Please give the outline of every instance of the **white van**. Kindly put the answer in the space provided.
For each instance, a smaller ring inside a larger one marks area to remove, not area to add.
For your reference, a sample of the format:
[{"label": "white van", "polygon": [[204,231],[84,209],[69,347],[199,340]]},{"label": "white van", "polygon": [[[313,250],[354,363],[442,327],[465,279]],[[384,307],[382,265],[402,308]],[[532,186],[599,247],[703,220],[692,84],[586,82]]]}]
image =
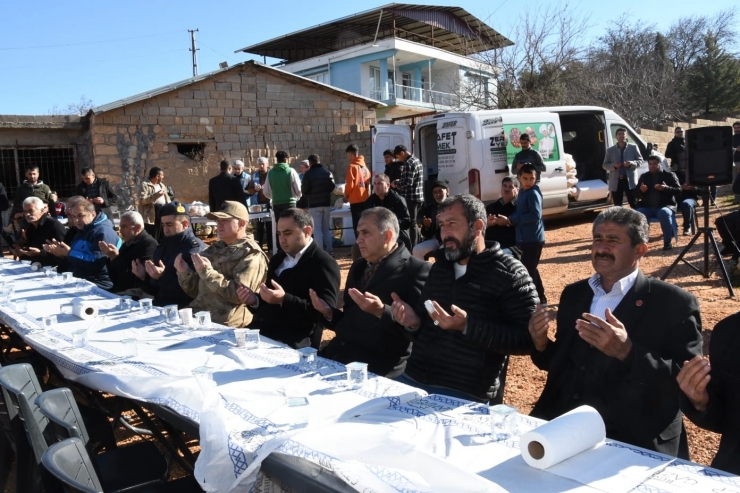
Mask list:
[{"label": "white van", "polygon": [[[451,194],[471,193],[487,203],[499,199],[502,178],[510,174],[514,155],[520,151],[519,136],[525,132],[530,135],[532,147],[540,153],[546,166],[539,185],[543,195],[543,215],[559,214],[571,211],[580,211],[606,206],[610,201],[607,183],[607,171],[602,168],[606,149],[616,143],[616,129],[623,127],[627,129],[628,141],[637,145],[645,161],[652,154],[658,155],[667,167],[664,156],[654,151],[619,115],[605,108],[584,106],[557,107],[493,110],[437,114],[419,122],[414,130],[414,154],[421,159],[425,169],[425,179],[444,179],[449,185]],[[373,127],[373,171],[382,170],[382,152],[395,142],[410,146],[411,138],[411,126],[387,124]],[[575,163],[574,169],[569,170],[565,157],[566,153],[571,155]],[[639,175],[647,171],[647,163],[636,171]]]}]

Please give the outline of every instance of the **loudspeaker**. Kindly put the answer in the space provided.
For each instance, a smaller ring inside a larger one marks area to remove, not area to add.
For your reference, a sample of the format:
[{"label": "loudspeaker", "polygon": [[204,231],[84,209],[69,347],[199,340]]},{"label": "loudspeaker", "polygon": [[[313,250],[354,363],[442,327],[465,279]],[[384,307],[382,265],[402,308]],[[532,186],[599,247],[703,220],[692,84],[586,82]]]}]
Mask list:
[{"label": "loudspeaker", "polygon": [[690,184],[703,186],[732,184],[733,155],[732,150],[732,126],[712,126],[705,127],[688,129],[686,133],[686,147],[688,154],[688,175]]}]

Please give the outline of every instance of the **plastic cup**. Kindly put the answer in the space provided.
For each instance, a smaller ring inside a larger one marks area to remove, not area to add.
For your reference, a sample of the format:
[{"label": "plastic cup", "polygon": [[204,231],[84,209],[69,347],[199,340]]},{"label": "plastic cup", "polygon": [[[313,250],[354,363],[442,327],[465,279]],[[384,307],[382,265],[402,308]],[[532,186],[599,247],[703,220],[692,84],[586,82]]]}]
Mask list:
[{"label": "plastic cup", "polygon": [[10,294],[6,291],[2,291],[4,292],[0,292],[0,306],[8,306],[10,302]]},{"label": "plastic cup", "polygon": [[260,338],[260,329],[246,329],[246,333],[245,348],[248,349],[255,349],[259,348]]},{"label": "plastic cup", "polygon": [[24,299],[19,299],[15,301],[15,309],[16,313],[20,314],[28,312],[27,311],[27,301]]},{"label": "plastic cup", "polygon": [[65,303],[65,304],[60,305],[60,313],[64,315],[71,315],[73,312],[73,304],[69,303]]},{"label": "plastic cup", "polygon": [[164,313],[166,322],[170,324],[178,324],[180,321],[180,317],[178,311],[178,305],[168,305],[164,307]]},{"label": "plastic cup", "polygon": [[72,282],[74,278],[72,272],[64,272],[60,275],[62,275],[62,281],[64,284],[68,284]]},{"label": "plastic cup", "polygon": [[82,292],[86,290],[87,288],[87,282],[83,280],[77,280],[75,284],[75,291],[78,292]]},{"label": "plastic cup", "polygon": [[51,277],[53,276],[55,267],[51,266],[46,266],[42,267],[43,272],[46,277]]},{"label": "plastic cup", "polygon": [[55,315],[50,315],[42,318],[42,326],[43,330],[48,330],[55,326],[57,322],[57,316]]},{"label": "plastic cup", "polygon": [[499,439],[505,439],[510,437],[514,434],[515,422],[515,417],[517,413],[517,408],[504,404],[499,404],[490,407],[491,425],[491,431],[494,438]]},{"label": "plastic cup", "polygon": [[193,315],[192,308],[184,308],[179,311],[179,317],[182,325],[188,327],[192,326],[193,322]]},{"label": "plastic cup", "polygon": [[122,312],[126,312],[131,311],[132,307],[132,301],[130,296],[123,296],[119,298],[119,303],[118,310]]},{"label": "plastic cup", "polygon": [[297,350],[299,357],[299,366],[304,369],[308,369],[311,370],[316,368],[317,360],[317,349],[310,347],[305,347]]},{"label": "plastic cup", "polygon": [[147,314],[145,313],[149,313],[152,309],[152,299],[148,298],[143,298],[139,300],[139,304],[141,312]]},{"label": "plastic cup", "polygon": [[126,358],[133,358],[138,356],[138,350],[136,342],[136,339],[132,338],[128,338],[121,341],[123,348],[123,356]]},{"label": "plastic cup", "polygon": [[72,333],[72,344],[74,347],[81,348],[85,346],[87,342],[87,329],[79,329]]},{"label": "plastic cup", "polygon": [[367,372],[368,364],[359,362],[353,362],[346,365],[347,373],[347,379],[349,387],[362,387],[366,383],[367,379]]},{"label": "plastic cup", "polygon": [[211,315],[209,311],[200,311],[195,314],[196,323],[198,330],[210,330],[212,322],[211,321]]},{"label": "plastic cup", "polygon": [[239,328],[234,329],[234,333],[236,344],[238,348],[246,348],[247,329]]},{"label": "plastic cup", "polygon": [[207,380],[213,380],[213,368],[206,366],[202,366],[196,368],[192,370],[192,374],[197,378],[201,378]]}]

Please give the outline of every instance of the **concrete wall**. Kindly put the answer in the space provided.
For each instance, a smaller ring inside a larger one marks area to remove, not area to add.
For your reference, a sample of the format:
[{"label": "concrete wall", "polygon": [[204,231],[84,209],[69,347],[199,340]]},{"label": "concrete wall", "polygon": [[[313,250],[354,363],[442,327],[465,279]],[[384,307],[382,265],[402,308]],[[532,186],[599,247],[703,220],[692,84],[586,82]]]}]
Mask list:
[{"label": "concrete wall", "polygon": [[[150,168],[156,166],[165,169],[165,183],[173,187],[178,199],[188,202],[208,199],[207,185],[210,178],[218,174],[221,159],[241,159],[252,164],[260,155],[272,159],[278,150],[286,150],[290,156],[289,163],[296,168],[299,161],[314,153],[319,154],[331,170],[343,176],[343,171],[332,169],[335,136],[350,133],[354,128],[363,130],[375,122],[375,111],[364,102],[286,75],[275,74],[273,70],[255,65],[241,65],[177,90],[95,115],[91,118],[91,141],[97,173],[109,178],[120,194],[125,205],[131,204]],[[177,152],[177,143],[199,142],[206,144],[202,159],[192,159]],[[334,161],[341,166],[344,161]]]}]

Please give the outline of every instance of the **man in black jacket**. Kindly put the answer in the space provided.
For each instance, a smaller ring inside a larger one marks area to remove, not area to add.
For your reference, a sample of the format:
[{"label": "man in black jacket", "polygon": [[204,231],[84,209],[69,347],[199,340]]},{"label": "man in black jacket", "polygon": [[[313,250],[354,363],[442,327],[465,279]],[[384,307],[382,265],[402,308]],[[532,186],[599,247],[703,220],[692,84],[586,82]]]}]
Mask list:
[{"label": "man in black jacket", "polygon": [[712,331],[709,351],[710,361],[697,355],[691,361],[685,361],[676,379],[682,391],[680,408],[691,421],[702,428],[722,435],[718,450],[711,466],[740,476],[740,424],[737,419],[740,414],[740,367],[737,363],[737,356],[740,351],[740,331],[736,330],[740,323],[740,312],[721,320]]},{"label": "man in black jacket", "polygon": [[220,174],[210,179],[208,188],[209,192],[209,204],[211,212],[220,210],[224,201],[235,201],[246,205],[246,196],[240,178],[236,177],[232,174],[232,168],[227,160],[222,160],[220,164]]},{"label": "man in black jacket", "polygon": [[522,150],[515,155],[512,164],[512,173],[516,175],[523,165],[530,164],[535,167],[536,173],[536,182],[538,183],[540,180],[541,173],[546,171],[546,166],[539,152],[533,149],[531,145],[530,135],[525,132],[520,135],[520,143]]},{"label": "man in black jacket", "polygon": [[393,318],[391,313],[392,293],[416,302],[429,274],[430,264],[413,257],[403,245],[398,243],[399,226],[395,215],[387,209],[379,207],[363,211],[358,226],[357,242],[362,256],[353,263],[348,274],[344,295],[344,311],[333,308],[312,289],[310,293],[314,308],[325,317],[324,323],[336,332],[336,336],[322,352],[322,356],[344,363],[359,361],[368,363],[371,372],[392,378],[402,374],[411,350],[411,345],[403,333],[403,329]]},{"label": "man in black jacket", "polygon": [[549,322],[556,318],[551,311],[539,306],[529,325],[534,347],[531,357],[537,368],[548,371],[547,382],[531,415],[549,420],[582,405],[594,406],[604,420],[607,437],[666,454],[688,459],[688,446],[679,405],[680,391],[676,379],[681,364],[702,352],[701,322],[697,298],[675,286],[646,276],[640,272],[640,260],[648,250],[649,226],[644,215],[631,209],[615,206],[602,211],[594,222],[591,255],[595,274],[590,278],[567,286],[561,295],[554,342],[548,336]]},{"label": "man in black jacket", "polygon": [[671,170],[679,176],[685,175],[687,167],[688,157],[684,135],[684,130],[680,127],[676,127],[674,131],[674,137],[667,145],[665,155],[666,158],[671,160]]},{"label": "man in black jacket", "polygon": [[[444,246],[437,254],[428,279],[418,301],[410,300],[394,293],[393,316],[413,339],[413,350],[405,372],[398,380],[428,391],[483,402],[492,400],[505,390],[500,385],[499,377],[509,354],[529,354],[532,344],[527,326],[537,302],[536,290],[524,266],[518,261],[502,252],[497,243],[488,248],[485,244],[486,213],[483,203],[475,197],[466,194],[449,198],[438,205],[438,221]],[[423,305],[429,299],[433,309],[429,310]]]},{"label": "man in black jacket", "polygon": [[663,250],[670,250],[672,246],[672,240],[676,231],[674,230],[676,207],[675,197],[681,194],[681,188],[675,174],[669,171],[662,170],[660,157],[652,156],[648,158],[649,172],[640,176],[637,187],[642,193],[642,198],[638,206],[637,211],[643,214],[649,219],[657,217],[660,221],[664,242]]},{"label": "man in black jacket", "polygon": [[141,297],[140,282],[133,272],[132,267],[137,259],[141,265],[153,259],[153,254],[158,245],[156,240],[145,231],[143,217],[137,211],[128,211],[121,215],[119,229],[120,235],[124,242],[120,249],[113,245],[101,241],[99,244],[100,250],[109,258],[108,269],[113,285],[110,291],[114,293],[131,295]]},{"label": "man in black jacket", "polygon": [[14,248],[14,253],[22,260],[29,260],[40,263],[45,266],[58,265],[58,258],[46,252],[43,248],[47,241],[62,241],[66,233],[66,228],[54,218],[48,216],[48,209],[46,204],[37,197],[32,196],[25,199],[23,203],[23,208],[25,216],[21,224],[21,238]]},{"label": "man in black jacket", "polygon": [[[717,231],[721,238],[723,245],[722,256],[732,255],[734,260],[740,258],[740,223],[740,209],[725,215],[722,215],[715,220]],[[740,195],[740,174],[735,177],[732,187],[732,190],[735,195]]]},{"label": "man in black jacket", "polygon": [[404,169],[404,163],[396,159],[391,149],[388,149],[383,152],[383,156],[385,163],[385,167],[384,174],[388,176],[391,184],[393,184],[397,180],[401,179],[402,174]]},{"label": "man in black jacket", "polygon": [[390,188],[390,181],[388,176],[384,174],[375,175],[373,182],[373,193],[365,202],[365,208],[384,207],[395,214],[399,224],[399,241],[411,252],[411,243],[409,235],[409,229],[412,225],[412,221],[404,198]]},{"label": "man in black jacket", "polygon": [[304,175],[301,186],[302,192],[302,201],[305,197],[308,210],[313,220],[313,236],[318,247],[323,249],[330,255],[333,251],[333,238],[330,231],[331,221],[330,215],[332,194],[335,184],[332,173],[321,165],[319,155],[312,154],[307,158],[311,168]]},{"label": "man in black jacket", "polygon": [[447,184],[444,180],[437,180],[431,183],[433,200],[429,203],[425,202],[421,209],[417,218],[417,222],[421,224],[420,233],[423,240],[413,248],[413,255],[418,258],[426,260],[427,256],[438,250],[441,245],[441,239],[439,229],[437,223],[437,210],[438,204],[446,200],[449,194],[449,188]]},{"label": "man in black jacket", "polygon": [[176,303],[180,309],[187,307],[193,299],[181,288],[175,266],[175,260],[181,253],[183,259],[191,270],[195,271],[192,261],[191,254],[199,253],[207,247],[200,239],[195,236],[190,225],[190,219],[183,205],[179,202],[170,202],[160,209],[161,222],[164,236],[160,244],[156,249],[151,260],[141,261],[137,259],[132,263],[132,272],[145,283],[143,290],[154,296],[153,305],[158,306],[164,306]]},{"label": "man in black jacket", "polygon": [[81,175],[82,181],[76,187],[75,195],[84,197],[90,202],[94,204],[96,212],[100,212],[105,208],[118,204],[118,198],[111,188],[108,180],[96,177],[94,171],[90,168],[82,168]]},{"label": "man in black jacket", "polygon": [[248,327],[259,328],[262,335],[285,343],[295,348],[313,345],[317,348],[321,338],[323,317],[312,305],[308,290],[313,290],[333,309],[336,305],[340,281],[340,271],[336,261],[312,240],[313,222],[310,214],[303,209],[291,208],[282,212],[278,220],[278,237],[281,248],[272,258],[269,263],[266,281],[261,285],[259,295],[243,285],[236,291],[240,299],[255,315]]}]

